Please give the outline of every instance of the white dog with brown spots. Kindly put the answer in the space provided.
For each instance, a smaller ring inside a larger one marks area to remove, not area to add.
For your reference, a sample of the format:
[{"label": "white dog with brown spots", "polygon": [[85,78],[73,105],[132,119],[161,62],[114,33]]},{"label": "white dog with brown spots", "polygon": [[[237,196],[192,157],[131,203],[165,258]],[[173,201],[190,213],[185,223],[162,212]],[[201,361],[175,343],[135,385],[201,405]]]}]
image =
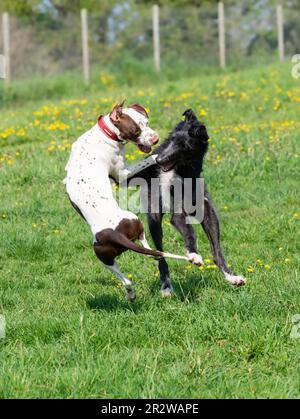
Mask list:
[{"label": "white dog with brown spots", "polygon": [[[111,177],[118,181],[133,176],[146,167],[155,163],[156,156],[152,156],[133,166],[127,167],[125,163],[124,152],[125,143],[129,140],[138,146],[141,151],[149,153],[154,145],[159,141],[159,136],[148,124],[148,115],[144,107],[138,104],[123,108],[124,100],[116,105],[109,114],[100,117],[97,124],[84,134],[73,144],[70,158],[66,167],[67,175],[65,181],[67,193],[71,202],[74,207],[90,226],[94,240],[94,249],[97,256],[108,268],[120,278],[125,288],[128,300],[133,300],[135,296],[131,282],[120,270],[114,259],[126,250],[130,249],[136,252],[155,257],[169,257],[178,259],[189,260],[184,256],[178,256],[150,249],[145,237],[143,225],[136,215],[120,208],[113,195],[110,179]],[[135,244],[134,240],[140,240],[142,247]]]}]

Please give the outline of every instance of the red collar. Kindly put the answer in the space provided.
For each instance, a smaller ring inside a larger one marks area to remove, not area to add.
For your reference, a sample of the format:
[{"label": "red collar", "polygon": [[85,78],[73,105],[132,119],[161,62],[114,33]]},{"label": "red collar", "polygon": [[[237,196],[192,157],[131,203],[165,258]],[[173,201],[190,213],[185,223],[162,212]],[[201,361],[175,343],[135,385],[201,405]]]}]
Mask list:
[{"label": "red collar", "polygon": [[100,116],[98,120],[98,125],[101,130],[110,138],[115,141],[122,142],[114,132],[109,129],[104,120],[103,116]]}]

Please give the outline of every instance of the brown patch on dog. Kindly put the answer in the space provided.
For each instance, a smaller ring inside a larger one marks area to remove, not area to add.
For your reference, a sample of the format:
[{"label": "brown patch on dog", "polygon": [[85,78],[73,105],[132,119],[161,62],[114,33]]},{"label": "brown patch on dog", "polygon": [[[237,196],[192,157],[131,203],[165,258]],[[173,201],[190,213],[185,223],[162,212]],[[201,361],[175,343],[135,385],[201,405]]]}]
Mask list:
[{"label": "brown patch on dog", "polygon": [[149,119],[148,113],[147,113],[146,109],[139,104],[137,103],[133,104],[128,107],[131,108],[135,110],[140,113],[148,119]]},{"label": "brown patch on dog", "polygon": [[129,240],[134,241],[140,238],[144,232],[144,228],[143,225],[139,219],[123,219],[116,228],[116,232],[117,231],[125,235]]},{"label": "brown patch on dog", "polygon": [[[130,140],[136,143],[141,134],[141,129],[135,121],[127,115],[122,112],[125,99],[116,105],[110,113],[110,118],[113,124],[119,129],[121,136],[123,140]],[[139,107],[142,109],[144,107]]]},{"label": "brown patch on dog", "polygon": [[141,134],[141,129],[134,120],[127,115],[122,113],[118,121],[114,122],[114,124],[119,130],[121,134],[122,139],[126,140],[130,140],[134,142],[137,142]]},{"label": "brown patch on dog", "polygon": [[114,260],[117,256],[121,254],[115,245],[112,241],[112,237],[113,229],[106,229],[96,234],[96,238],[97,242],[94,245],[94,250],[98,258],[106,265],[111,266],[114,264]]},{"label": "brown patch on dog", "polygon": [[133,242],[141,237],[144,231],[144,227],[140,220],[136,219],[123,219],[116,228],[115,230],[111,229],[106,229],[96,234],[96,239],[97,241],[94,245],[94,249],[97,256],[104,264],[112,266],[115,258],[120,255],[128,249],[128,247],[118,244],[115,239],[115,232],[120,233],[127,237],[131,241]]}]

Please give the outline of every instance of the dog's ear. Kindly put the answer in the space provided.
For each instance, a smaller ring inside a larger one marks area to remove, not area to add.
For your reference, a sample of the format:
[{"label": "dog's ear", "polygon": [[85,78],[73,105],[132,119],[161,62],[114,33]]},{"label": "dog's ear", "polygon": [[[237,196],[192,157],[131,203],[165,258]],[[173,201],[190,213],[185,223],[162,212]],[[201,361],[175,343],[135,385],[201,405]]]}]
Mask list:
[{"label": "dog's ear", "polygon": [[138,104],[139,103],[135,103],[129,106],[129,108],[131,108],[135,110],[143,115],[147,118],[149,118],[148,114],[145,108]]},{"label": "dog's ear", "polygon": [[120,120],[122,113],[122,109],[124,104],[126,100],[127,99],[123,99],[114,107],[110,114],[110,118],[113,123],[116,122],[118,122]]},{"label": "dog's ear", "polygon": [[183,114],[184,118],[185,116],[185,120],[186,122],[190,122],[196,120],[197,120],[197,118],[195,114],[192,109],[187,109]]},{"label": "dog's ear", "polygon": [[188,130],[188,133],[191,137],[200,139],[203,142],[207,142],[209,139],[209,137],[205,126],[204,125],[201,125],[192,127]]},{"label": "dog's ear", "polygon": [[193,110],[192,109],[188,109],[184,111],[182,115],[183,116],[185,116],[186,117],[189,112]]}]

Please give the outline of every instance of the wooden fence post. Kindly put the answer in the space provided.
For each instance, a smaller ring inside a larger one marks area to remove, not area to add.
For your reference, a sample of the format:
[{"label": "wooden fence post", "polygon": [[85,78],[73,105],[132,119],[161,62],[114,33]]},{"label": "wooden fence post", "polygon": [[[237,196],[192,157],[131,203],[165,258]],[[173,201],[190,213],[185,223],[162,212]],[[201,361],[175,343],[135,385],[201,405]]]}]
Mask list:
[{"label": "wooden fence post", "polygon": [[2,16],[3,37],[3,41],[4,63],[4,68],[5,84],[8,88],[9,87],[11,83],[11,76],[10,55],[10,23],[9,14],[5,12]]},{"label": "wooden fence post", "polygon": [[283,16],[283,12],[282,5],[277,5],[276,11],[277,19],[277,23],[278,43],[278,49],[279,59],[280,61],[284,61],[284,55],[285,57],[284,48],[284,31]]},{"label": "wooden fence post", "polygon": [[86,84],[89,84],[90,80],[90,70],[89,55],[88,34],[88,14],[86,9],[82,9],[81,12],[81,17],[82,39],[82,49],[83,59],[83,70],[84,80]]},{"label": "wooden fence post", "polygon": [[153,39],[154,59],[154,64],[157,72],[161,71],[160,70],[160,40],[159,19],[159,6],[157,5],[153,5],[152,11],[153,29]]},{"label": "wooden fence post", "polygon": [[219,2],[218,5],[218,22],[219,42],[219,60],[221,68],[225,68],[226,64],[226,55],[225,34],[225,23],[224,6],[223,2]]}]

